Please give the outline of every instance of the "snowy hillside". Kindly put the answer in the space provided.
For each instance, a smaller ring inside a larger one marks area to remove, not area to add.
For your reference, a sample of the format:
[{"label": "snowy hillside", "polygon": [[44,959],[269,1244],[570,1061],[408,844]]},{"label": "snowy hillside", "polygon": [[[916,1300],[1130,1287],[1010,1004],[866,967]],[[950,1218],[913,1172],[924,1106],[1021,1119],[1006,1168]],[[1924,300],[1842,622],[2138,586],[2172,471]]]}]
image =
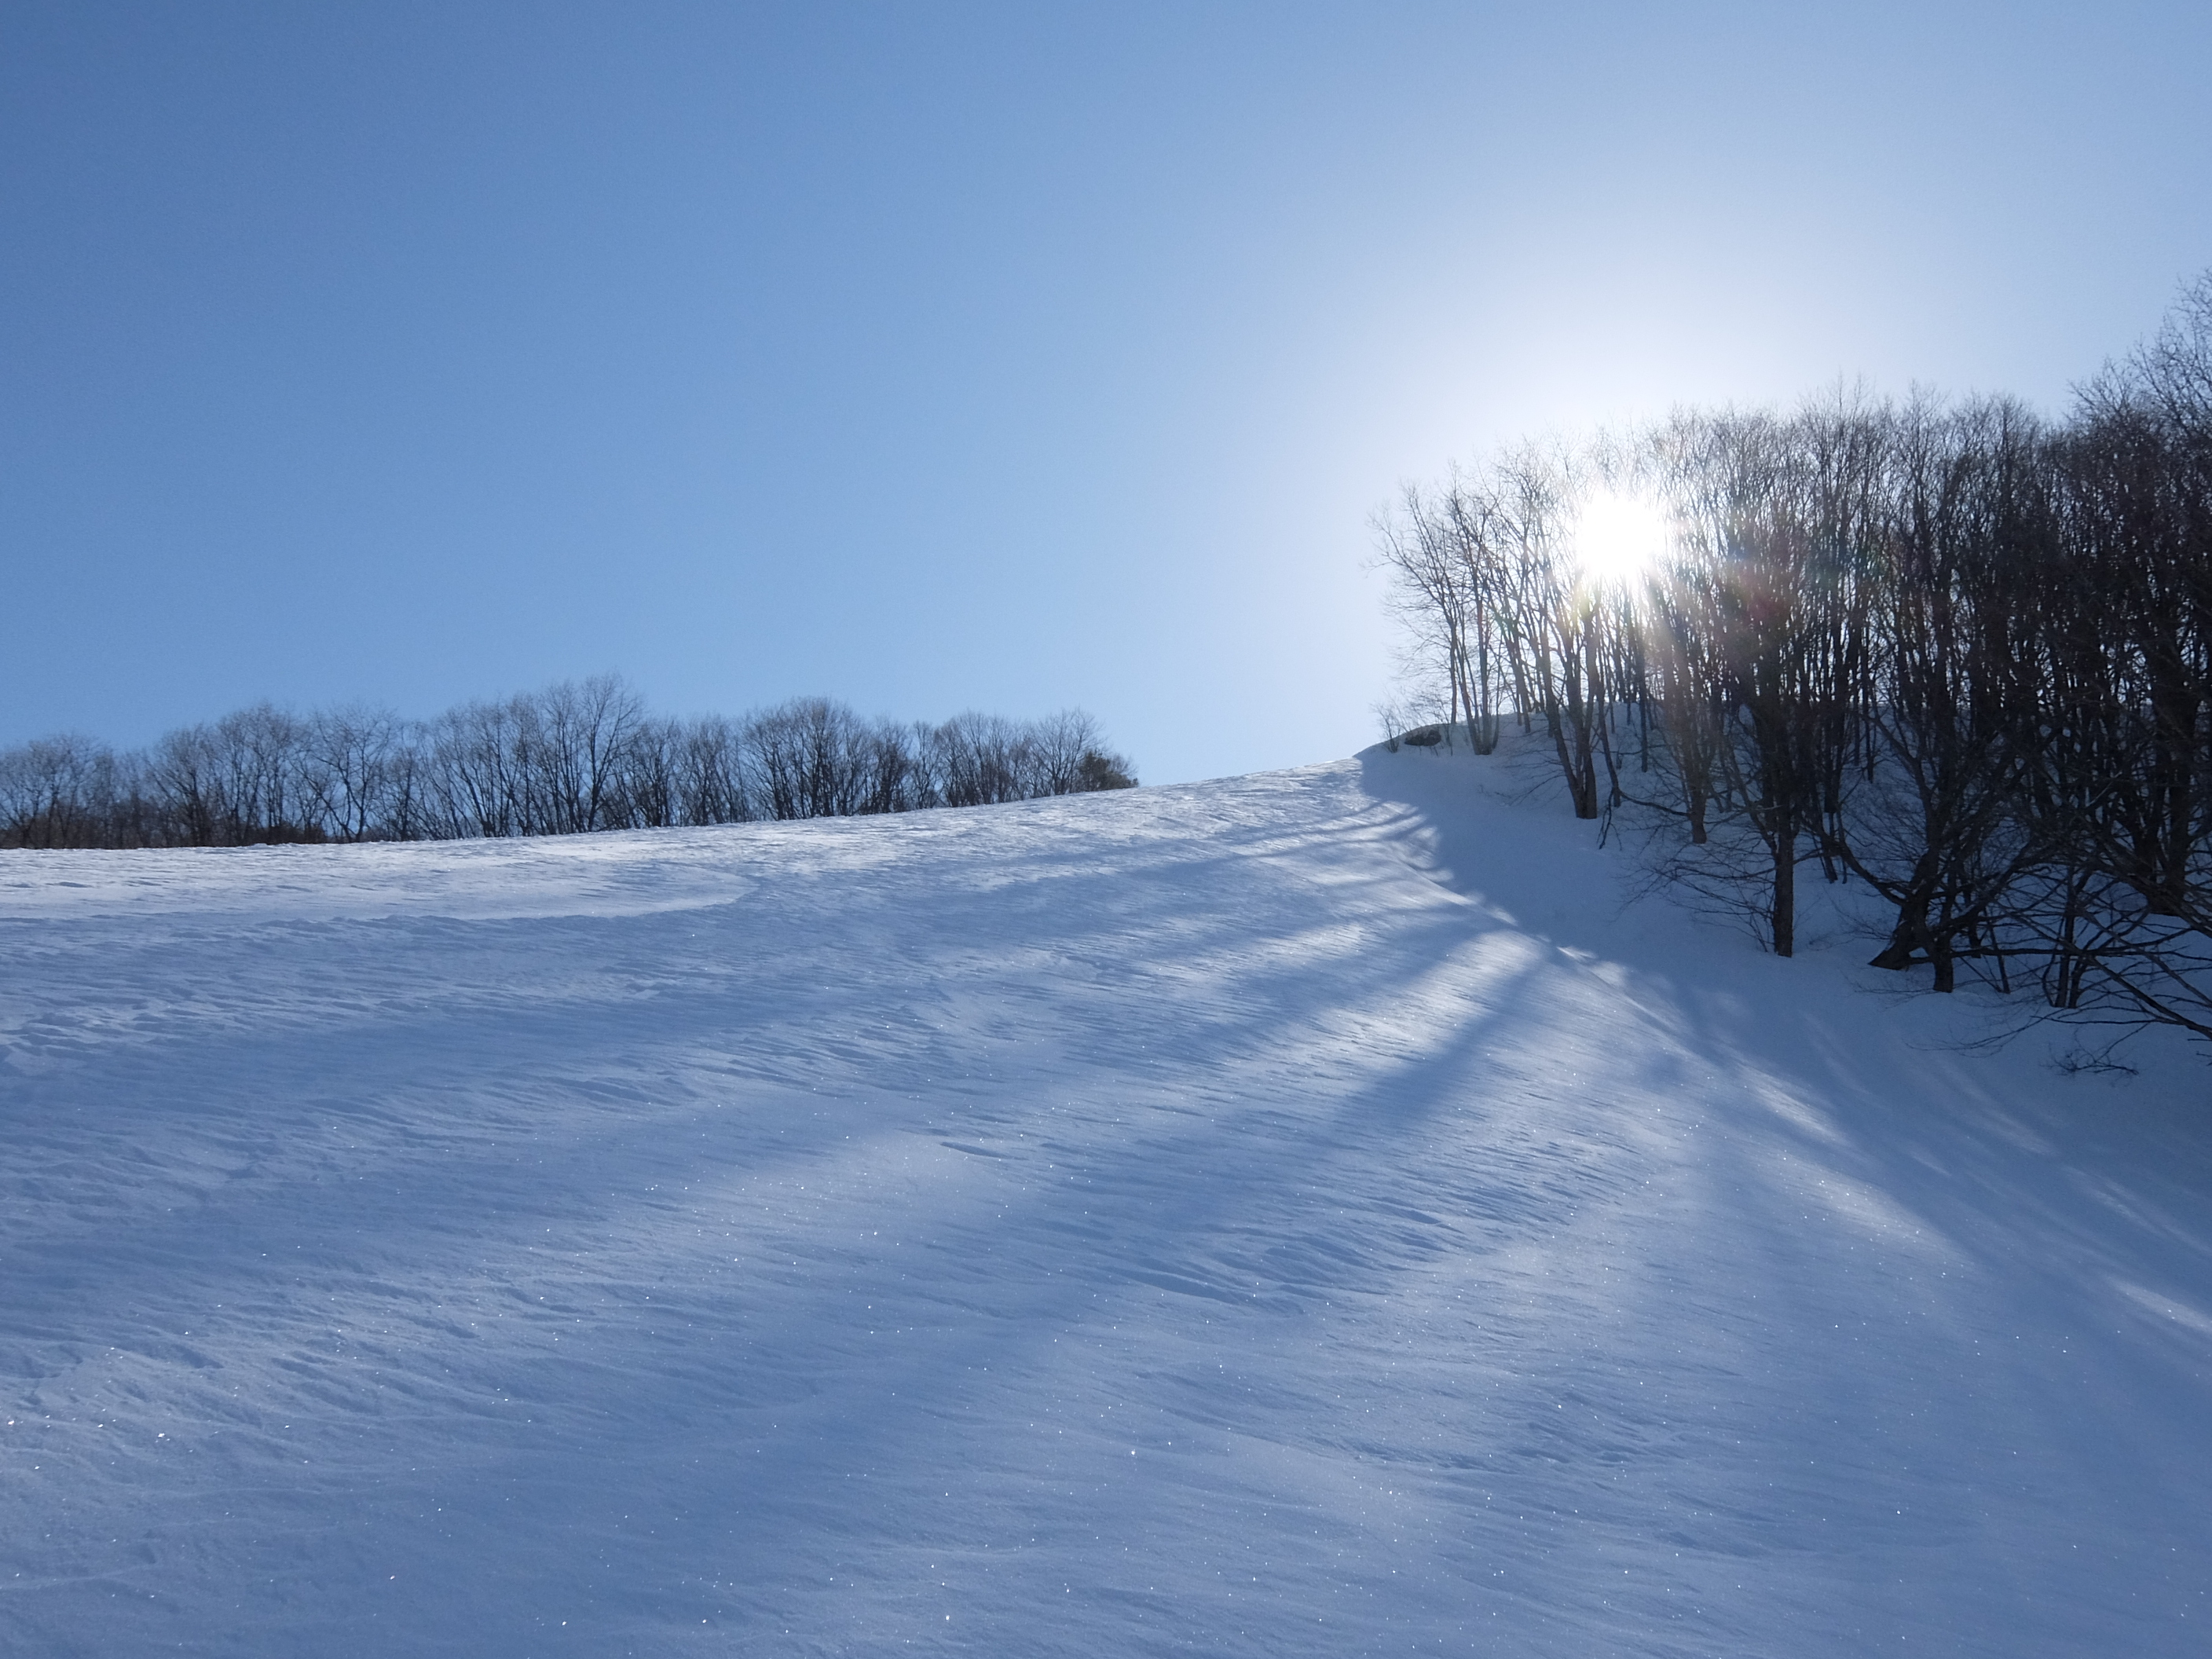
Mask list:
[{"label": "snowy hillside", "polygon": [[40,1655],[1158,1654],[2201,1655],[2212,1650],[2212,1133],[2202,1066],[2175,1053],[2126,1081],[2057,1074],[2035,1036],[1992,1058],[1931,1043],[1972,1009],[1893,996],[1849,944],[1781,963],[1662,903],[1618,913],[1623,865],[1557,807],[1504,801],[1486,762],[1410,752],[1209,784],[914,817],[515,842],[1,858],[0,1650]]}]

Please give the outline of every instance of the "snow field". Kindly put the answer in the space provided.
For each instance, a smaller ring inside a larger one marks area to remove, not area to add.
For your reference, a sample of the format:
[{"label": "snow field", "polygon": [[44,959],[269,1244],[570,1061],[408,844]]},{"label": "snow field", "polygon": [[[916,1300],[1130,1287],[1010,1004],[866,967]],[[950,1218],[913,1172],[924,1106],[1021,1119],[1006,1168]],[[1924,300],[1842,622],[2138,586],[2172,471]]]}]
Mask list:
[{"label": "snow field", "polygon": [[2200,1654],[2212,1613],[2212,1183],[2201,1064],[2155,1046],[2132,1081],[2058,1075],[2036,1036],[1990,1056],[1948,1047],[1975,1007],[1888,995],[1850,940],[1782,963],[1660,903],[1622,910],[1626,861],[1488,759],[1374,751],[1351,763],[1206,784],[908,817],[481,844],[0,857],[0,1647],[35,1654]]}]

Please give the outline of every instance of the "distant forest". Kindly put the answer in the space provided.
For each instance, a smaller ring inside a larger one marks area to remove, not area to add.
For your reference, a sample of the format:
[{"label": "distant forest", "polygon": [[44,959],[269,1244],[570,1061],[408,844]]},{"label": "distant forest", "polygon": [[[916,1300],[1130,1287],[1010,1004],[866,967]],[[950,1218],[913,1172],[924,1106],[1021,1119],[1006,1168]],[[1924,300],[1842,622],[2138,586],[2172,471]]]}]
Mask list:
[{"label": "distant forest", "polygon": [[860,815],[980,805],[1133,787],[1131,762],[1107,748],[1095,720],[1079,710],[1026,722],[968,713],[936,726],[865,720],[834,700],[799,699],[736,720],[654,718],[623,680],[609,675],[457,708],[425,722],[364,707],[294,714],[265,703],[173,732],[144,750],[120,751],[88,738],[61,735],[0,752],[0,847],[114,848],[498,837]]},{"label": "distant forest", "polygon": [[[1838,392],[1795,411],[1683,409],[1656,426],[1577,446],[1524,444],[1405,498],[1378,522],[1381,556],[1410,633],[1418,702],[1388,732],[1491,748],[1510,721],[1555,759],[1577,814],[1647,833],[1664,875],[1745,918],[1778,955],[1795,950],[1800,876],[1870,888],[1891,915],[1878,966],[1929,969],[1940,991],[1969,973],[2081,1019],[2178,1025],[2212,1040],[2212,272],[2188,288],[2157,336],[2078,389],[2073,408],[2053,420],[2006,398],[1888,401]],[[1632,572],[1594,580],[1576,544],[1588,505],[1635,501],[1652,520],[1653,556]]]}]

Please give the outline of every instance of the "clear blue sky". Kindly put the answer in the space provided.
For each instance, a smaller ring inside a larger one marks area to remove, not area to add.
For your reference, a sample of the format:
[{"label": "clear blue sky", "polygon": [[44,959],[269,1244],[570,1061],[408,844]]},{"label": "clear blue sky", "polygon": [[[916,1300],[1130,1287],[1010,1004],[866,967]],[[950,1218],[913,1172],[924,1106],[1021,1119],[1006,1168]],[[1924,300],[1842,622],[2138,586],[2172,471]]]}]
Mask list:
[{"label": "clear blue sky", "polygon": [[1787,399],[1838,375],[2020,392],[2045,404],[2154,325],[2181,280],[2212,264],[2212,8],[2200,4],[884,6],[6,3],[0,40],[0,743],[70,727],[131,743],[263,696],[300,707],[367,697],[412,713],[611,667],[669,712],[726,711],[815,691],[905,718],[1088,706],[1157,782],[1334,757],[1368,741],[1390,659],[1364,520],[1398,486],[1505,437],[1660,411],[1671,401]]}]

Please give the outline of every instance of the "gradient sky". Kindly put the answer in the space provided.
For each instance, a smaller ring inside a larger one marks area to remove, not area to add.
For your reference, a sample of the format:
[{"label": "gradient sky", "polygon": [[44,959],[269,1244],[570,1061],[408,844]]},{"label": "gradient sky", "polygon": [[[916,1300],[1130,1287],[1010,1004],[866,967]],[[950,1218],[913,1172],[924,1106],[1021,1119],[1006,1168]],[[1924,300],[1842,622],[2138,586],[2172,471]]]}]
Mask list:
[{"label": "gradient sky", "polygon": [[2212,253],[2212,11],[2205,5],[1270,5],[97,4],[0,3],[0,742],[71,727],[131,744],[264,696],[299,708],[367,698],[411,713],[615,668],[666,712],[729,712],[805,692],[908,718],[1087,706],[1155,782],[1332,758],[1369,742],[1392,659],[1366,520],[1399,486],[1509,437],[1660,412],[1673,401],[1784,401],[1838,377],[2018,392],[2047,406],[2146,331]]}]

